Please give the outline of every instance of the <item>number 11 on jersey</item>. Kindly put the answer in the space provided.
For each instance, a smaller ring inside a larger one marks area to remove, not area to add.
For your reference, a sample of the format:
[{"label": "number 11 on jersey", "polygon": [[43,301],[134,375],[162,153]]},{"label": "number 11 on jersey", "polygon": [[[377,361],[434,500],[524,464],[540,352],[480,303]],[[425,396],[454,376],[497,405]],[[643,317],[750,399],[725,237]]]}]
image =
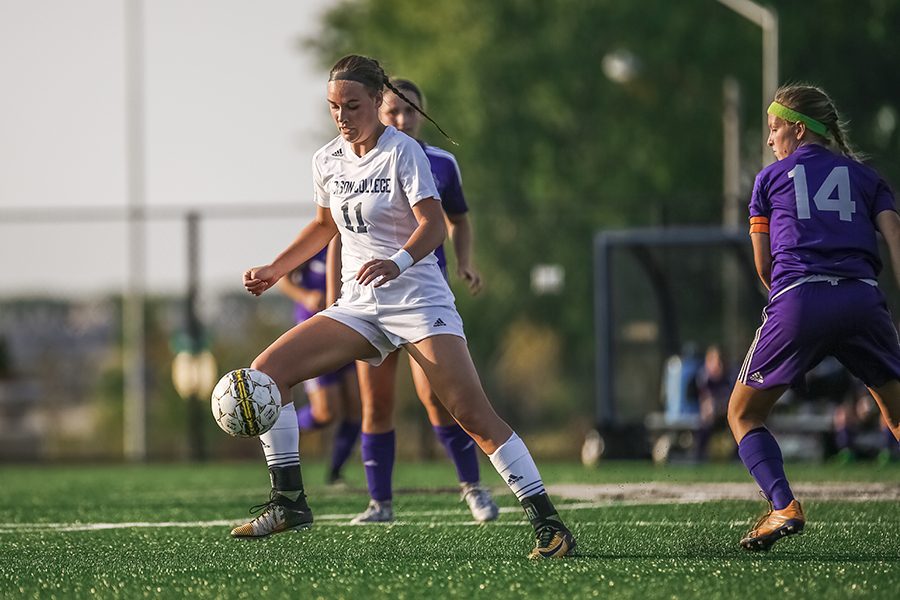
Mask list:
[{"label": "number 11 on jersey", "polygon": [[[813,198],[814,203],[818,211],[829,212],[838,212],[840,221],[852,222],[852,216],[856,211],[856,203],[851,198],[851,192],[848,167],[844,166],[836,166],[827,176]],[[794,180],[797,215],[799,219],[810,219],[811,215],[806,173],[804,165],[798,163],[787,175]],[[837,191],[837,198],[831,198],[835,191]]]},{"label": "number 11 on jersey", "polygon": [[342,213],[345,221],[345,227],[349,230],[358,233],[367,233],[368,229],[362,217],[362,202],[357,203],[354,208],[357,224],[355,227],[351,221],[350,214],[349,204],[345,201],[341,206]]}]

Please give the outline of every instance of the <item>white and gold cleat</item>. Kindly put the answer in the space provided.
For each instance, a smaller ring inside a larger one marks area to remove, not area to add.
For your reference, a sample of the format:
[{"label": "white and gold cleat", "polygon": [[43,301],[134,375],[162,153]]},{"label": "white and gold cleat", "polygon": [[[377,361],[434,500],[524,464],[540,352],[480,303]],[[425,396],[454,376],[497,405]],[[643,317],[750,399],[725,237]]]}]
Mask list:
[{"label": "white and gold cleat", "polygon": [[273,491],[268,502],[251,508],[251,512],[262,510],[260,514],[249,522],[232,529],[231,534],[232,538],[251,539],[257,539],[266,537],[272,534],[309,528],[313,523],[313,516],[302,494],[295,502]]}]

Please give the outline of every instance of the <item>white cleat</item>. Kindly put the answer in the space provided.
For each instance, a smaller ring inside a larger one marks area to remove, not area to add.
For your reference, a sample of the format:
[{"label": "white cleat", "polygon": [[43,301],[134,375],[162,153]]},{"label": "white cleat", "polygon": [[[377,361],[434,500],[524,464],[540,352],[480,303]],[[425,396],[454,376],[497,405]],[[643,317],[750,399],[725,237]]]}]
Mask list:
[{"label": "white cleat", "polygon": [[461,495],[461,499],[466,502],[475,521],[480,522],[486,522],[496,520],[499,514],[499,509],[492,497],[488,489],[477,484],[472,484],[468,483],[463,485]]},{"label": "white cleat", "polygon": [[382,523],[388,523],[394,520],[392,505],[392,501],[384,501],[380,502],[375,500],[370,500],[366,510],[352,519],[350,523],[357,524]]}]

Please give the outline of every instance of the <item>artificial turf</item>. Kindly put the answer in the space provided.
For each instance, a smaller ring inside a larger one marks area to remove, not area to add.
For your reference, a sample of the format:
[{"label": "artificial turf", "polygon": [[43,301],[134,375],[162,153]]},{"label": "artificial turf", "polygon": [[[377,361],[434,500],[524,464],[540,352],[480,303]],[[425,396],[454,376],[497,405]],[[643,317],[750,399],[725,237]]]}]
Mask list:
[{"label": "artificial turf", "polygon": [[[368,598],[520,597],[693,598],[785,597],[802,598],[896,597],[900,583],[900,508],[895,500],[851,502],[837,498],[807,502],[808,532],[780,542],[768,554],[748,554],[736,544],[763,506],[753,499],[684,504],[585,503],[555,498],[578,540],[578,557],[535,563],[524,558],[533,541],[519,511],[504,512],[496,523],[475,526],[452,489],[453,471],[448,464],[400,464],[397,469],[395,506],[398,522],[392,526],[345,526],[346,517],[363,509],[366,499],[361,469],[348,472],[349,490],[332,490],[320,484],[324,474],[320,464],[304,467],[317,524],[313,529],[252,542],[228,539],[228,525],[217,521],[243,519],[249,506],[266,499],[268,479],[260,464],[229,464],[122,466],[2,467],[0,476],[0,593],[5,597],[229,597]],[[675,482],[748,482],[740,465],[656,468],[640,463],[607,463],[590,470],[574,464],[543,464],[544,479],[550,483]],[[865,464],[848,467],[789,465],[788,471],[795,482],[881,482],[900,487],[900,467],[879,468]],[[514,499],[500,487],[493,487],[500,506],[514,508]],[[84,530],[99,523],[130,523],[134,526]]]}]

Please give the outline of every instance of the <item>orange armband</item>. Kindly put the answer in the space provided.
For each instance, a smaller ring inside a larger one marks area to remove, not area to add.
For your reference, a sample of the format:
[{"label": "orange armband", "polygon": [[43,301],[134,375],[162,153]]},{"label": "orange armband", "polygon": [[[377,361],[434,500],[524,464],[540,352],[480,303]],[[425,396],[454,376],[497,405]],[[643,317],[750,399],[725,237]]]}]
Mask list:
[{"label": "orange armband", "polygon": [[769,219],[766,217],[760,216],[750,217],[750,233],[762,233],[769,234]]}]

